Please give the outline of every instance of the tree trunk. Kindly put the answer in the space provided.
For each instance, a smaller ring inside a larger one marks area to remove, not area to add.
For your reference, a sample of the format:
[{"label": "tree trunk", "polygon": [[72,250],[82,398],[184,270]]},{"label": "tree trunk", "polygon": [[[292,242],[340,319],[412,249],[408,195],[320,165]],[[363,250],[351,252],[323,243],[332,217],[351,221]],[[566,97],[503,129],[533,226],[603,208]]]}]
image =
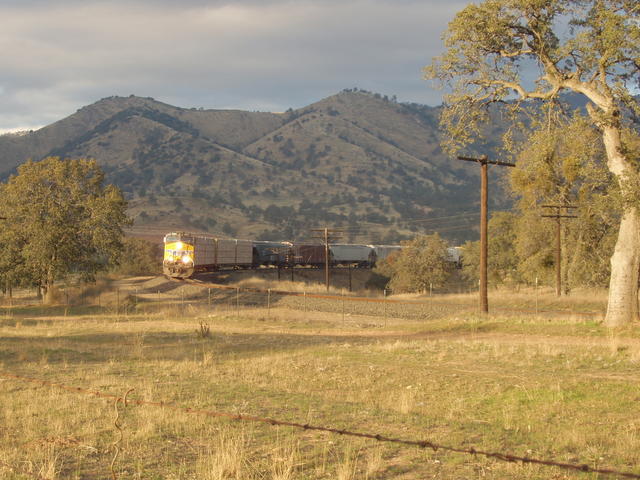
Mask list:
[{"label": "tree trunk", "polygon": [[53,287],[52,285],[50,286],[46,286],[44,289],[45,292],[44,297],[44,304],[47,305],[51,305],[55,302]]},{"label": "tree trunk", "polygon": [[49,267],[46,276],[44,288],[44,302],[46,305],[50,305],[54,303],[55,299],[54,290],[54,283],[55,279],[53,271],[53,267]]},{"label": "tree trunk", "polygon": [[[630,323],[638,319],[638,285],[640,262],[640,220],[637,209],[633,205],[625,204],[624,209],[614,253],[611,258],[611,272],[607,312],[605,320],[606,325],[612,327]],[[615,125],[608,125],[603,128],[603,139],[607,155],[609,169],[617,178],[623,193],[628,187],[626,181],[628,174],[631,170],[631,165],[623,152],[619,126]]]},{"label": "tree trunk", "polygon": [[638,319],[638,285],[640,262],[640,220],[636,208],[628,207],[623,216],[613,256],[611,258],[611,273],[607,312],[605,320],[606,325],[612,327],[627,324]]}]

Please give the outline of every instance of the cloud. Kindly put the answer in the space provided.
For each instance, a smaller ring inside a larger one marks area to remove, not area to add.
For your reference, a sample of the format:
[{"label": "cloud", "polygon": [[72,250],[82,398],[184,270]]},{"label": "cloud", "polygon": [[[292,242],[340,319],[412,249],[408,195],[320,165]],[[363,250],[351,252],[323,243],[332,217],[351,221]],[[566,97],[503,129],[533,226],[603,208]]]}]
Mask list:
[{"label": "cloud", "polygon": [[339,1],[328,0],[218,1],[193,0],[175,1],[85,1],[4,0],[0,7],[3,25],[0,35],[3,68],[0,74],[0,107],[4,114],[0,122],[0,130],[19,125],[43,125],[69,114],[84,105],[106,96],[134,94],[153,97],[179,106],[282,111],[289,107],[300,107],[343,89],[357,86],[389,95],[396,94],[400,100],[438,104],[441,97],[421,77],[421,68],[441,51],[441,34],[454,13],[465,5],[467,1],[367,0]]}]

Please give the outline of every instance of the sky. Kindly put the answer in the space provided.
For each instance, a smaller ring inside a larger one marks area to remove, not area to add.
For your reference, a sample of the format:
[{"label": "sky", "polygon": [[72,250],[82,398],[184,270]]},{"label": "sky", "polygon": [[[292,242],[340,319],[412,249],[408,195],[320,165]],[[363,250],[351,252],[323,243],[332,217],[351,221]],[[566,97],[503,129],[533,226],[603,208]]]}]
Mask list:
[{"label": "sky", "polygon": [[114,0],[0,0],[0,112],[0,132],[35,129],[70,115],[83,106],[112,95],[150,97],[177,106],[278,112],[307,105],[347,88],[356,87],[396,97],[400,101],[439,105],[442,93],[422,78],[422,68],[443,51],[442,34],[455,13],[468,4],[469,0]]}]

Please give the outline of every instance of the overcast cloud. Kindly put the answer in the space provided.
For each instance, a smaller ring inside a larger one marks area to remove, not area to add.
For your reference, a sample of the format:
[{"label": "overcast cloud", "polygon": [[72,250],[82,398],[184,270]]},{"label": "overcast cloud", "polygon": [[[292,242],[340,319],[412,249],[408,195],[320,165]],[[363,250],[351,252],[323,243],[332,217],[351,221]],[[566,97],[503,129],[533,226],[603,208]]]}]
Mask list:
[{"label": "overcast cloud", "polygon": [[469,0],[298,0],[176,1],[0,0],[0,16],[3,26],[0,30],[0,131],[38,127],[50,123],[106,96],[132,94],[152,97],[177,106],[277,111],[304,106],[346,88],[358,87],[389,95],[397,95],[398,99],[435,105],[441,103],[441,94],[421,78],[421,68],[442,50],[441,35],[450,19]]}]

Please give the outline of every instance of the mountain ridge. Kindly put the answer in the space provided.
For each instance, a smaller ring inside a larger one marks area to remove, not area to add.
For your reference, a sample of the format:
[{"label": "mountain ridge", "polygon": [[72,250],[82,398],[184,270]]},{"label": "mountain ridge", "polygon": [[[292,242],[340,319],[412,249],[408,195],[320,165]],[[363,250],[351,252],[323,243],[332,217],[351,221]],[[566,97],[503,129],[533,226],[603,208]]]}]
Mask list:
[{"label": "mountain ridge", "polygon": [[[477,203],[476,172],[451,161],[440,151],[438,125],[439,108],[394,102],[387,97],[359,90],[346,90],[299,109],[279,113],[224,110],[185,109],[142,97],[108,97],[84,107],[67,117],[26,135],[0,135],[0,175],[6,177],[28,158],[36,160],[48,156],[96,158],[107,174],[107,179],[125,191],[138,228],[199,230],[251,238],[299,239],[308,237],[308,229],[319,224],[345,228],[345,240],[365,242],[395,242],[419,232],[427,233],[434,228],[423,228],[411,219],[456,215]],[[473,222],[465,221],[456,232],[449,224],[441,228],[453,243],[477,236]]]}]

